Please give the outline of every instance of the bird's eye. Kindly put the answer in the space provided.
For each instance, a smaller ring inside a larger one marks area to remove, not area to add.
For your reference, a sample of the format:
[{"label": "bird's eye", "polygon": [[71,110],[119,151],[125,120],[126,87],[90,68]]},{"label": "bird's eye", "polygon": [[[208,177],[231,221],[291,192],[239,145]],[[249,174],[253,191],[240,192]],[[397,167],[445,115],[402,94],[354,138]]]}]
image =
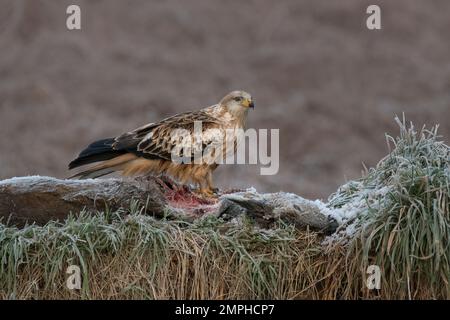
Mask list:
[{"label": "bird's eye", "polygon": [[235,97],[234,100],[238,102],[242,101],[242,97]]}]

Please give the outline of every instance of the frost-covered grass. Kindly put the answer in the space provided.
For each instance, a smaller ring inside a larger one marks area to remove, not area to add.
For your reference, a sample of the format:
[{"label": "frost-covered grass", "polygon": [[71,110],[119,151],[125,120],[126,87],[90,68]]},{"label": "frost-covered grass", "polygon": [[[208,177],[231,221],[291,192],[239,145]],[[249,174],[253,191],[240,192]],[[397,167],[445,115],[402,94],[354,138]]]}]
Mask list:
[{"label": "frost-covered grass", "polygon": [[[375,168],[370,168],[361,179],[346,183],[324,204],[319,203],[326,213],[336,218],[340,225],[337,232],[329,237],[305,230],[297,230],[292,226],[280,224],[273,230],[262,230],[253,227],[250,221],[226,223],[212,216],[192,223],[172,221],[159,221],[141,214],[136,206],[130,209],[132,213],[110,212],[73,217],[62,223],[51,222],[44,226],[28,226],[21,229],[0,225],[0,298],[140,298],[234,299],[238,298],[261,299],[265,298],[284,299],[309,298],[319,299],[378,298],[450,298],[450,166],[450,148],[440,141],[435,128],[429,131],[423,129],[418,132],[399,121],[401,135],[395,139],[388,136],[390,152]],[[69,290],[66,286],[66,268],[72,264],[80,265],[83,281],[82,290]],[[382,272],[380,290],[368,290],[366,286],[367,266],[377,264]]]},{"label": "frost-covered grass", "polygon": [[344,246],[348,257],[346,269],[358,276],[353,278],[353,284],[349,283],[346,287],[345,296],[356,296],[362,285],[361,281],[368,265],[374,264],[379,266],[382,272],[380,293],[383,298],[450,298],[450,158],[450,148],[438,139],[437,126],[429,130],[422,128],[418,133],[411,124],[408,128],[403,121],[396,119],[400,127],[400,134],[398,138],[387,137],[391,152],[373,168],[369,169],[366,175],[358,181],[352,181],[346,184],[330,197],[328,205],[338,216],[342,217],[342,224],[336,235],[327,240],[331,247]]},{"label": "frost-covered grass", "polygon": [[[320,253],[316,233],[299,232],[290,226],[282,226],[275,230],[266,231],[256,230],[249,223],[224,225],[222,221],[211,217],[193,224],[173,221],[159,221],[136,212],[125,216],[121,212],[93,215],[82,214],[79,218],[71,218],[62,224],[52,222],[43,227],[29,226],[20,230],[2,225],[0,234],[0,298],[87,298],[108,299],[203,298],[227,299],[248,298],[293,298],[307,285],[313,284],[320,269],[309,271],[311,260]],[[73,263],[81,268],[83,283],[81,290],[69,290],[66,286],[66,268]],[[312,290],[301,296],[315,297]]]}]

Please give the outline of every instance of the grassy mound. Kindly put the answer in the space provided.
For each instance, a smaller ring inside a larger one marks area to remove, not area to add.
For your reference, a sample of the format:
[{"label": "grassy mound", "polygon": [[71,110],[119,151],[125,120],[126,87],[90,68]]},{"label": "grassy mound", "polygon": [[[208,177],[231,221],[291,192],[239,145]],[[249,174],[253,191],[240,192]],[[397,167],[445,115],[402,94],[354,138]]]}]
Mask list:
[{"label": "grassy mound", "polygon": [[[207,219],[195,224],[161,221],[136,213],[125,216],[119,212],[110,214],[84,215],[76,219],[70,219],[62,225],[51,223],[44,227],[31,226],[21,230],[3,227],[0,231],[1,255],[0,284],[2,298],[150,298],[215,298],[219,299],[234,298],[276,298],[295,297],[304,286],[315,281],[317,271],[311,269],[310,274],[304,274],[304,270],[310,269],[320,251],[316,235],[305,232],[300,234],[293,227],[283,226],[273,231],[255,230],[250,224],[225,226],[218,219]],[[73,264],[80,266],[83,281],[81,290],[69,290],[66,286],[66,268]]]},{"label": "grassy mound", "polygon": [[337,210],[344,210],[346,215],[350,217],[342,227],[340,234],[346,233],[333,244],[334,249],[340,244],[345,246],[345,270],[351,273],[345,276],[347,283],[341,294],[345,297],[355,298],[361,296],[360,289],[365,285],[361,281],[369,265],[378,265],[382,271],[380,296],[384,298],[450,298],[449,272],[450,246],[450,148],[438,139],[436,127],[429,131],[424,128],[417,133],[411,123],[408,129],[404,123],[396,119],[400,127],[400,136],[395,139],[388,136],[388,144],[392,151],[373,168],[367,171],[367,175],[358,181],[352,181],[341,187],[329,200],[329,206]]},{"label": "grassy mound", "polygon": [[[331,196],[327,204],[327,211],[339,221],[340,227],[334,235],[326,238],[319,234],[281,224],[271,230],[256,229],[248,220],[238,223],[226,223],[211,216],[194,223],[159,221],[141,214],[138,208],[132,208],[130,213],[108,212],[91,215],[84,214],[61,223],[52,222],[43,227],[30,226],[20,229],[0,224],[0,298],[114,298],[261,299],[267,298],[282,299],[313,298],[318,299],[359,298],[449,298],[450,215],[450,148],[439,141],[435,128],[430,131],[423,129],[418,132],[399,121],[401,135],[395,139],[388,137],[392,150],[376,167],[369,170],[363,178],[347,183]],[[68,265],[78,265],[81,271],[82,285],[80,290],[69,290],[66,286]],[[381,271],[381,286],[379,290],[369,290],[366,285],[368,265],[377,265]]]}]

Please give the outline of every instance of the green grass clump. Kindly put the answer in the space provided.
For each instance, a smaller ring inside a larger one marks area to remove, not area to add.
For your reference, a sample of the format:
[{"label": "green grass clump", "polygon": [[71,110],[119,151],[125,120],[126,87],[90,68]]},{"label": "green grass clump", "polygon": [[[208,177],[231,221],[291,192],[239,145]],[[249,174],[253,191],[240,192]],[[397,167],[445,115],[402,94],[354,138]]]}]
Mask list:
[{"label": "green grass clump", "polygon": [[[380,266],[382,273],[381,294],[383,298],[450,298],[449,284],[450,276],[449,260],[450,254],[450,148],[439,140],[436,126],[431,130],[422,129],[417,133],[412,124],[408,127],[397,119],[400,129],[400,136],[396,138],[387,137],[391,151],[375,168],[371,168],[363,178],[349,183],[330,198],[330,208],[348,208],[356,199],[365,201],[365,206],[356,207],[355,215],[351,221],[353,233],[351,239],[340,239],[341,243],[348,240],[346,256],[352,258],[346,267],[358,274],[364,274],[368,265],[374,264]],[[346,295],[355,296],[359,287],[364,287],[360,277],[354,277],[357,283],[349,284],[346,289]],[[382,197],[373,196],[374,191],[381,191]]]}]

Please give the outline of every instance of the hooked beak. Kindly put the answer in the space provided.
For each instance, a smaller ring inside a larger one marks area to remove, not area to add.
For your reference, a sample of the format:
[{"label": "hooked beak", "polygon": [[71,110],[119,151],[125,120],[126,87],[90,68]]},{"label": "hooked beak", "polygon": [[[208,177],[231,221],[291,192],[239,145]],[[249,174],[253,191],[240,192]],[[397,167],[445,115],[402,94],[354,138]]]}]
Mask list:
[{"label": "hooked beak", "polygon": [[245,99],[244,103],[242,104],[246,107],[248,107],[254,109],[255,105],[254,107],[254,102],[250,99]]}]

